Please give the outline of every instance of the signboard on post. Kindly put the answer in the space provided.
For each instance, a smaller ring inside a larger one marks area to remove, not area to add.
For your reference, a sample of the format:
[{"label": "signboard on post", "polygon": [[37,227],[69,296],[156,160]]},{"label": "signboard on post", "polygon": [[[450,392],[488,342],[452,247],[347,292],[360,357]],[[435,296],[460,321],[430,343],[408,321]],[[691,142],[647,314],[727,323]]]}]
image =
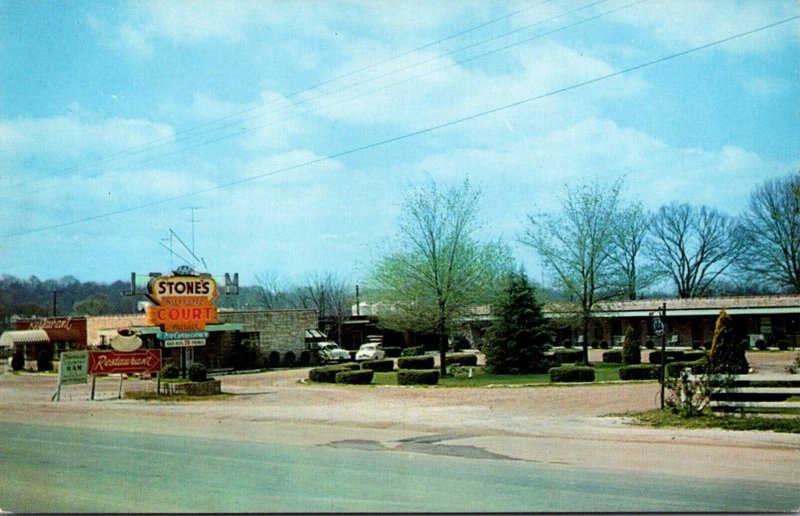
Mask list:
[{"label": "signboard on post", "polygon": [[153,279],[148,285],[148,297],[156,304],[147,308],[148,324],[155,326],[160,326],[164,332],[188,332],[205,330],[206,324],[217,323],[217,309],[214,303],[218,296],[217,285],[212,277],[201,275],[176,275],[170,276],[160,276]]},{"label": "signboard on post", "polygon": [[161,369],[161,349],[144,349],[136,351],[128,352],[104,351],[94,351],[89,354],[89,374],[95,375],[104,374],[124,374],[146,372],[159,372]]},{"label": "signboard on post", "polygon": [[88,351],[71,351],[61,353],[59,363],[59,372],[57,390],[53,397],[56,401],[60,401],[61,387],[65,385],[87,384],[88,380]]}]

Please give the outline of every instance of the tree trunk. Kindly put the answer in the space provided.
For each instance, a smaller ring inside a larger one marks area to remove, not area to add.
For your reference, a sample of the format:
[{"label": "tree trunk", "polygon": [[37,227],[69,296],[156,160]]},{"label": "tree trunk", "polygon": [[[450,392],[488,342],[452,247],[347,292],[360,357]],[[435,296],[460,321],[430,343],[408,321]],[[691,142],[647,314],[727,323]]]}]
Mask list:
[{"label": "tree trunk", "polygon": [[589,337],[589,317],[588,313],[584,313],[583,318],[583,328],[582,332],[583,336],[583,361],[584,365],[589,365],[588,347],[589,345],[588,341]]}]

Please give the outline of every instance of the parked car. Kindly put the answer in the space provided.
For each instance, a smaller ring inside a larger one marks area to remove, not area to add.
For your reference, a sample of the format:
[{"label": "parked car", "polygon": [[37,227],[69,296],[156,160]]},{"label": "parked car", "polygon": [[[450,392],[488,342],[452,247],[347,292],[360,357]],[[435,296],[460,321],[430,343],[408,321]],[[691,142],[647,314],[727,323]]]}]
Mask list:
[{"label": "parked car", "polygon": [[385,352],[380,344],[368,342],[360,346],[360,347],[355,357],[357,361],[366,360],[382,360],[385,356]]},{"label": "parked car", "polygon": [[326,362],[342,362],[350,360],[351,357],[350,352],[339,347],[335,342],[329,341],[318,342],[317,344],[319,351],[320,359]]}]

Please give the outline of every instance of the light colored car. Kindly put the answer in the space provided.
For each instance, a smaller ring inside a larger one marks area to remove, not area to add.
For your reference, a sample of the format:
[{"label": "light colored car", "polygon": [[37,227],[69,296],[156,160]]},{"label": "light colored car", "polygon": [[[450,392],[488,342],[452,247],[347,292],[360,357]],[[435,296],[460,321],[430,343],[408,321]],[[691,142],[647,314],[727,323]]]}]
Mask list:
[{"label": "light colored car", "polygon": [[339,347],[335,342],[329,341],[318,342],[317,344],[319,351],[320,358],[324,361],[329,362],[342,362],[350,360],[351,357],[350,352]]},{"label": "light colored car", "polygon": [[379,343],[368,343],[361,345],[355,357],[357,361],[364,360],[382,360],[385,356],[385,352]]}]

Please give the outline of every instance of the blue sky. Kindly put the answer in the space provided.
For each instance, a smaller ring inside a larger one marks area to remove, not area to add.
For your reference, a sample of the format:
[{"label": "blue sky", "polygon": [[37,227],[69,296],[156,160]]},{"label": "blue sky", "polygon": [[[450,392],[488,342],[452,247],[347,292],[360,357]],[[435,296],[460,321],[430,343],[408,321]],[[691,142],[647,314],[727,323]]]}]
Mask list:
[{"label": "blue sky", "polygon": [[[532,252],[514,243],[531,211],[555,209],[564,185],[593,179],[626,177],[626,195],[652,208],[674,201],[708,205],[733,215],[741,213],[755,184],[800,170],[800,21],[796,20],[578,88],[574,86],[800,15],[797,1],[558,0],[521,2],[372,0],[367,2],[307,1],[74,1],[0,0],[0,273],[45,279],[67,276],[106,282],[181,264],[166,251],[170,228],[191,246],[193,212],[196,251],[212,273],[239,272],[243,284],[252,284],[259,273],[297,280],[315,272],[333,272],[358,282],[392,235],[406,190],[431,179],[443,184],[459,183],[466,176],[482,189],[483,235],[507,240],[519,262],[535,274],[540,265]],[[542,98],[390,143],[369,146],[538,97]],[[174,250],[187,254],[175,240]]]}]

